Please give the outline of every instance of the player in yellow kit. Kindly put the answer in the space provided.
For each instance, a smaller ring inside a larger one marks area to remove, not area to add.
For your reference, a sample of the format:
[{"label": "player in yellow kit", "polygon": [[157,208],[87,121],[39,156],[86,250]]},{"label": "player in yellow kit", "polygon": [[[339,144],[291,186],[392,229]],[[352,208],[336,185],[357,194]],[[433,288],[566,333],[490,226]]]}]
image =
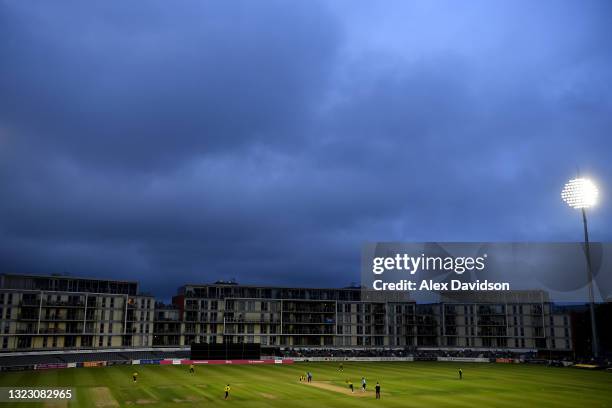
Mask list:
[{"label": "player in yellow kit", "polygon": [[224,389],[225,395],[224,399],[228,399],[229,395],[231,389],[229,384],[227,384]]}]

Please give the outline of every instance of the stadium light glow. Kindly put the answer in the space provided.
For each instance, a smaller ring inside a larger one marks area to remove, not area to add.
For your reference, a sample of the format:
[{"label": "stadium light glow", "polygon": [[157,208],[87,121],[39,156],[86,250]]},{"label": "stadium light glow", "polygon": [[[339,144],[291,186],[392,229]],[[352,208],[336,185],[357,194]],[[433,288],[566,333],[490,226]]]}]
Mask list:
[{"label": "stadium light glow", "polygon": [[596,185],[590,179],[584,178],[575,178],[566,183],[562,191],[561,196],[564,202],[565,202],[571,207],[576,209],[589,208],[597,204],[597,201],[599,193]]},{"label": "stadium light glow", "polygon": [[594,358],[599,358],[599,350],[595,312],[595,308],[592,267],[590,249],[586,209],[596,206],[599,193],[597,187],[594,182],[586,178],[577,177],[566,183],[561,193],[561,197],[565,203],[572,208],[581,210],[584,231],[585,253],[587,268],[588,290],[590,315],[592,335],[591,341],[592,353]]}]

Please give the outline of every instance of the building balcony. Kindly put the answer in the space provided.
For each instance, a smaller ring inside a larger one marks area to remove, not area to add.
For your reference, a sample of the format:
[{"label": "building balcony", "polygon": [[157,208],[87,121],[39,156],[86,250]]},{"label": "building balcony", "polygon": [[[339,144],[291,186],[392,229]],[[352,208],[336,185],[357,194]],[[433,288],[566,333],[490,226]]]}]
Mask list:
[{"label": "building balcony", "polygon": [[39,307],[40,305],[40,300],[28,301],[30,300],[24,300],[26,301],[21,301],[19,304],[19,306],[26,307]]},{"label": "building balcony", "polygon": [[15,334],[36,334],[37,332],[37,330],[31,329],[19,329],[17,330],[16,330]]},{"label": "building balcony", "polygon": [[42,307],[72,307],[85,307],[85,303],[81,301],[82,302],[65,302],[59,301],[51,302],[43,301],[42,303]]},{"label": "building balcony", "polygon": [[18,315],[17,318],[17,320],[29,320],[36,321],[38,320],[38,316],[36,315]]}]

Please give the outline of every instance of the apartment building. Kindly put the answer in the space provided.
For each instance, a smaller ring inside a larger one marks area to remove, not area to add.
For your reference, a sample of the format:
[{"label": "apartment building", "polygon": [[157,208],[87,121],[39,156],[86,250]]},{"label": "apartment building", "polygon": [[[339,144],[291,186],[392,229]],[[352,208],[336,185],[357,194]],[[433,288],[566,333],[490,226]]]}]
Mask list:
[{"label": "apartment building", "polygon": [[254,286],[223,282],[212,284],[189,284],[182,286],[170,305],[166,305],[138,292],[138,282],[90,279],[61,276],[0,275],[0,345],[2,351],[47,349],[153,347],[187,347],[193,343],[259,343],[263,346],[329,348],[389,347],[398,348],[464,348],[569,351],[573,348],[571,320],[567,311],[556,307],[543,291],[483,292],[467,292],[442,294],[438,303],[420,304],[391,292],[366,292],[358,287],[337,289]]},{"label": "apartment building", "polygon": [[144,347],[152,345],[155,301],[153,297],[138,294],[138,282],[90,279],[62,276],[0,275],[0,347],[2,351],[20,350],[127,347]]},{"label": "apartment building", "polygon": [[174,299],[173,306],[177,319],[173,330],[179,334],[177,345],[188,345],[194,342],[255,342],[264,345],[284,347],[428,347],[549,350],[570,351],[572,346],[569,314],[560,311],[550,302],[546,293],[541,291],[487,292],[464,292],[442,297],[439,303],[421,304],[408,300],[399,300],[393,293],[385,300],[379,292],[373,297],[358,288],[331,289],[264,287],[220,283],[211,285],[185,285]]}]

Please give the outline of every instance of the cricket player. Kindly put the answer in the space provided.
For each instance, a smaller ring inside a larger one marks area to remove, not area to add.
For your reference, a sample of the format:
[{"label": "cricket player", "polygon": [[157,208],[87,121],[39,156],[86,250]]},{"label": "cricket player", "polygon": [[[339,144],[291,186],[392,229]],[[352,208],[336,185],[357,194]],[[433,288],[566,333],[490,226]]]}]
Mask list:
[{"label": "cricket player", "polygon": [[459,376],[460,381],[462,378],[462,369],[460,368],[458,372]]},{"label": "cricket player", "polygon": [[351,391],[351,393],[354,393],[354,389],[353,382],[349,380],[348,383],[349,388]]},{"label": "cricket player", "polygon": [[361,381],[362,385],[362,392],[365,392],[366,390],[366,381],[365,377],[362,377]]},{"label": "cricket player", "polygon": [[228,399],[231,388],[230,389],[230,384],[227,384],[224,388],[225,395],[224,399]]},{"label": "cricket player", "polygon": [[138,372],[134,372],[132,376],[133,377],[133,381],[134,383],[137,382]]},{"label": "cricket player", "polygon": [[381,387],[379,383],[380,382],[377,382],[375,388],[376,395],[376,399],[380,399],[381,397],[380,393]]},{"label": "cricket player", "polygon": [[195,369],[194,364],[191,364],[189,368],[189,372],[191,373],[195,373]]}]

